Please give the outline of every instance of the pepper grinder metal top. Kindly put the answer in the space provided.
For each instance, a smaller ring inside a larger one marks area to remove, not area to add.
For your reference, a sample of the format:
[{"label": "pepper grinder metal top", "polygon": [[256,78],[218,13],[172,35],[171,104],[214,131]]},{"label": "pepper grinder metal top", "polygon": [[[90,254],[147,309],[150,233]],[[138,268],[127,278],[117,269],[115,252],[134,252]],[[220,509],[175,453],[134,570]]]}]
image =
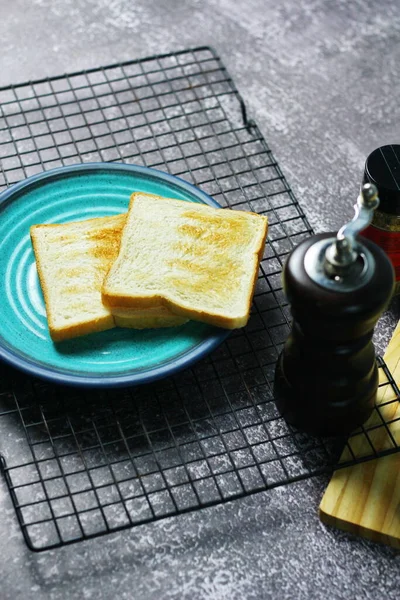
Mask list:
[{"label": "pepper grinder metal top", "polygon": [[348,292],[356,289],[366,284],[371,278],[375,264],[373,256],[366,246],[357,239],[357,235],[370,224],[375,210],[379,205],[378,191],[375,185],[368,183],[363,185],[355,206],[355,215],[352,221],[343,226],[337,234],[336,238],[327,239],[319,241],[310,248],[305,256],[304,263],[305,269],[310,278],[319,285],[340,292]]},{"label": "pepper grinder metal top", "polygon": [[290,254],[283,270],[283,288],[290,304],[293,318],[292,329],[279,358],[275,374],[275,398],[278,409],[288,422],[313,434],[331,435],[344,434],[361,425],[369,417],[374,405],[378,384],[378,374],[374,348],[371,340],[375,324],[390,300],[394,285],[394,272],[388,257],[378,246],[366,239],[360,240],[357,236],[368,225],[379,202],[376,187],[367,183],[362,188],[356,203],[354,219],[336,233],[319,234],[303,241]]}]

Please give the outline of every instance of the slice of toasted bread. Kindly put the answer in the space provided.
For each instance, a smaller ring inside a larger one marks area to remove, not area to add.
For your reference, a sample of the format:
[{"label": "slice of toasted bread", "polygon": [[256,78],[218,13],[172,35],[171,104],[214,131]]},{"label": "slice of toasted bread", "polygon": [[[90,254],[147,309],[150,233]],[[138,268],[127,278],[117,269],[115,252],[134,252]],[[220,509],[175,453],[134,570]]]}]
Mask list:
[{"label": "slice of toasted bread", "polygon": [[126,311],[123,317],[114,317],[102,303],[101,290],[104,278],[118,254],[122,232],[126,219],[126,214],[58,225],[35,225],[30,230],[37,266],[38,273],[44,297],[51,338],[56,342],[95,332],[111,329],[117,325],[139,329],[158,327],[161,319],[164,326],[177,326],[185,320],[163,310],[155,311]]},{"label": "slice of toasted bread", "polygon": [[36,225],[31,227],[30,232],[36,260],[38,274],[44,297],[50,334],[53,341],[59,341],[90,333],[109,329],[115,326],[114,319],[109,310],[102,304],[101,289],[104,278],[118,254],[122,230],[126,219],[126,214],[109,217],[99,218],[59,225]]},{"label": "slice of toasted bread", "polygon": [[102,292],[104,304],[113,312],[125,308],[144,308],[164,306],[177,315],[231,329],[244,326],[248,320],[260,261],[263,253],[267,230],[267,218],[253,213],[212,208],[206,205],[148,195],[140,192],[132,195],[127,221],[123,232],[119,255],[105,279]]}]

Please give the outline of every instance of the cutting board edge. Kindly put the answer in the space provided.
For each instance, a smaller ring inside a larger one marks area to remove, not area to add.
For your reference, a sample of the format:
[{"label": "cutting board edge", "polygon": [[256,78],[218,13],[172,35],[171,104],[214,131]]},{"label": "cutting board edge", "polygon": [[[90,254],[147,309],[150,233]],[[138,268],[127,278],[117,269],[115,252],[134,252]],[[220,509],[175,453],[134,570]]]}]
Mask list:
[{"label": "cutting board edge", "polygon": [[343,518],[338,519],[325,511],[319,506],[319,517],[322,523],[330,527],[335,528],[360,537],[360,536],[371,541],[392,547],[400,552],[400,539],[396,537],[361,525],[357,525]]}]

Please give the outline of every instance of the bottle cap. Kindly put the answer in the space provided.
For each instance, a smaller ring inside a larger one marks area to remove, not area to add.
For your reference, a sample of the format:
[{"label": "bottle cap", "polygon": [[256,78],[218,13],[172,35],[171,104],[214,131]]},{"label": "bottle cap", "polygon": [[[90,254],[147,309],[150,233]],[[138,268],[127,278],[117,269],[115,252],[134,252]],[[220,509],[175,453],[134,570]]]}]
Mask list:
[{"label": "bottle cap", "polygon": [[365,166],[363,183],[374,183],[378,189],[380,203],[379,208],[380,211],[394,215],[400,215],[400,145],[387,145],[376,149],[369,155],[366,161]]}]

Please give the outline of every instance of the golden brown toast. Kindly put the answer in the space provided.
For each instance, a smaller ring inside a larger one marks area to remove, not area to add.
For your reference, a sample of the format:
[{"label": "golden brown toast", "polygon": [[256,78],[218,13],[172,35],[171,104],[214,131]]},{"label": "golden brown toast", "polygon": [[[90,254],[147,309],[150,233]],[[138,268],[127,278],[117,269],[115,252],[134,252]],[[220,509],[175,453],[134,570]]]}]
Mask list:
[{"label": "golden brown toast", "polygon": [[105,279],[102,291],[103,303],[113,312],[124,308],[139,309],[163,306],[176,315],[231,329],[244,326],[248,320],[260,262],[263,253],[267,231],[267,218],[253,213],[239,211],[216,209],[205,205],[179,200],[158,197],[138,192],[132,195],[126,225],[123,232],[119,255]]}]

